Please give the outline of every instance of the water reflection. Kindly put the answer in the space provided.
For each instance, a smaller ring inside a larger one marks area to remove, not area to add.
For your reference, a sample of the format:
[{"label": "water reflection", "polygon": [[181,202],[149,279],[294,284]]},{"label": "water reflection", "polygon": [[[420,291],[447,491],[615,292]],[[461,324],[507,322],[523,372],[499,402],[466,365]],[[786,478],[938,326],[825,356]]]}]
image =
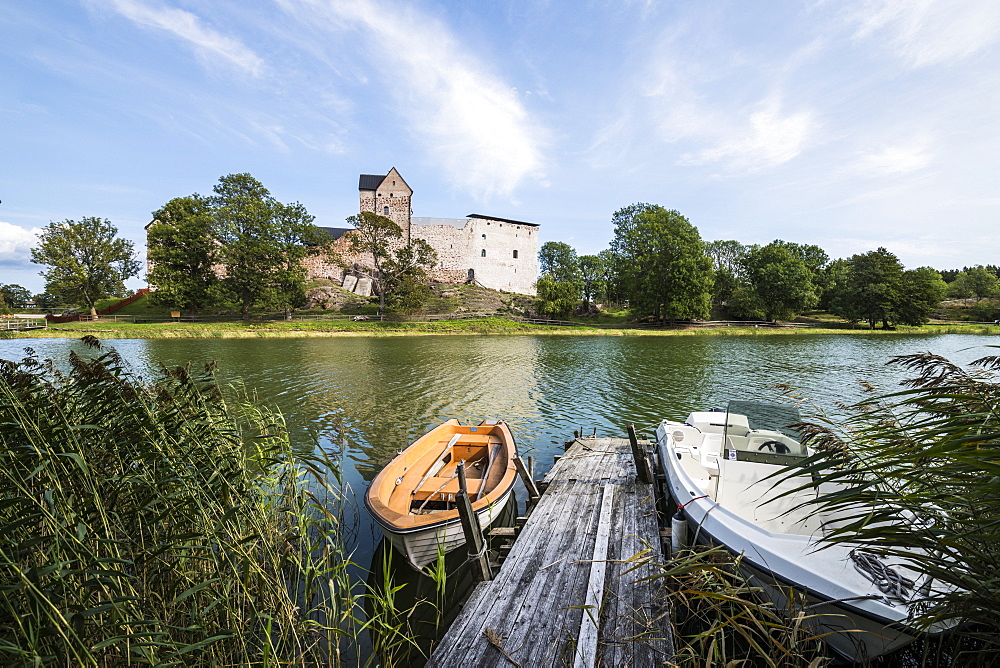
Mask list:
[{"label": "water reflection", "polygon": [[[775,383],[789,383],[821,407],[861,398],[856,379],[865,378],[888,390],[902,377],[898,370],[883,365],[893,355],[931,350],[962,364],[985,355],[993,338],[970,336],[848,336],[784,335],[748,337],[702,336],[653,337],[503,336],[456,336],[170,340],[122,340],[109,342],[138,370],[147,374],[159,366],[218,361],[221,381],[242,383],[263,401],[281,408],[300,447],[313,447],[316,434],[322,446],[336,450],[344,443],[344,478],[355,494],[362,494],[369,481],[401,449],[435,425],[453,416],[473,424],[495,416],[509,421],[522,455],[536,457],[538,474],[544,473],[573,429],[598,430],[599,435],[620,435],[629,421],[648,433],[661,418],[682,419],[692,410],[723,407],[732,399],[775,400]],[[40,357],[64,361],[69,349],[91,354],[79,341],[68,339],[0,340],[0,358],[21,359],[24,346],[32,346]],[[366,564],[373,554],[379,533],[358,507],[359,539],[356,557]]]}]

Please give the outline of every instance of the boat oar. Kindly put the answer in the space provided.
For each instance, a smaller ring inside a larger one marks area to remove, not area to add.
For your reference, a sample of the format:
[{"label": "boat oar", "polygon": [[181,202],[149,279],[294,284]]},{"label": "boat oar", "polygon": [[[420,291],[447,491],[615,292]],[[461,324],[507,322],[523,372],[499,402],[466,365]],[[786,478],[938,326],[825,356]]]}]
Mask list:
[{"label": "boat oar", "polygon": [[502,444],[498,443],[493,447],[485,470],[482,475],[481,484],[474,500],[478,501],[485,489],[487,482],[489,473],[496,457]]},{"label": "boat oar", "polygon": [[[418,508],[417,513],[422,512],[427,503],[450,483],[457,475],[457,467],[456,471],[451,475],[449,479],[433,492],[430,494],[428,496]],[[463,464],[465,460],[461,460]]]},{"label": "boat oar", "polygon": [[461,436],[461,434],[455,433],[446,445],[443,451],[429,468],[421,479],[411,491],[411,495],[414,495],[427,480],[441,470],[444,466],[443,460]]}]

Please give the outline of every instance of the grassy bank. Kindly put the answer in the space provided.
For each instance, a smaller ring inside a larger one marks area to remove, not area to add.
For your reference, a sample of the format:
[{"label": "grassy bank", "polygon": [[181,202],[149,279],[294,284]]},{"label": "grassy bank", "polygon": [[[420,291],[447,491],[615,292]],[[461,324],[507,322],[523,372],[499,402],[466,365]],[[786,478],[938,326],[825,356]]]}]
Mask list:
[{"label": "grassy bank", "polygon": [[75,322],[53,325],[48,329],[23,332],[0,332],[5,338],[73,338],[92,333],[103,339],[188,338],[231,338],[434,335],[466,334],[510,335],[525,334],[548,335],[651,336],[762,336],[816,334],[827,334],[873,336],[891,336],[901,334],[1000,334],[1000,326],[971,324],[928,325],[917,327],[900,327],[894,330],[875,330],[841,327],[793,327],[781,328],[741,326],[650,328],[596,326],[583,323],[575,326],[559,326],[522,323],[498,317],[487,317],[474,319],[442,320],[431,322],[392,322],[336,320],[307,320],[252,322],[171,322],[137,323],[107,319],[88,322]]}]

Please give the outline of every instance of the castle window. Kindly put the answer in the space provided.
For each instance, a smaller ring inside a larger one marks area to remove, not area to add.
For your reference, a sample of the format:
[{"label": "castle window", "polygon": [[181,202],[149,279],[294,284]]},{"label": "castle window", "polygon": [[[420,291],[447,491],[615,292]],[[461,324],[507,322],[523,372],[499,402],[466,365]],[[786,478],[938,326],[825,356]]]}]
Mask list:
[{"label": "castle window", "polygon": [[482,238],[485,239],[486,239],[486,234],[482,234]]},{"label": "castle window", "polygon": [[389,215],[390,210],[389,207],[390,206],[384,206],[384,215]]},{"label": "castle window", "polygon": [[516,259],[518,258],[518,252],[517,250],[513,250],[513,258]]},{"label": "castle window", "polygon": [[482,249],[481,253],[481,257],[486,257],[486,249]]}]

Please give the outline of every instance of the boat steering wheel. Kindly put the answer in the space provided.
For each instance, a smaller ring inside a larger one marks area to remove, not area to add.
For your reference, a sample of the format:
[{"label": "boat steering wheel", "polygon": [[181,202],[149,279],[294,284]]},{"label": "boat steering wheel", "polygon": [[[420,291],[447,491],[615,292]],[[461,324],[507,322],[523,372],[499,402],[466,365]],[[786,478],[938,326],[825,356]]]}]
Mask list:
[{"label": "boat steering wheel", "polygon": [[773,440],[763,441],[758,447],[757,450],[762,451],[766,450],[773,453],[780,454],[787,454],[791,452],[787,445],[779,441]]}]

